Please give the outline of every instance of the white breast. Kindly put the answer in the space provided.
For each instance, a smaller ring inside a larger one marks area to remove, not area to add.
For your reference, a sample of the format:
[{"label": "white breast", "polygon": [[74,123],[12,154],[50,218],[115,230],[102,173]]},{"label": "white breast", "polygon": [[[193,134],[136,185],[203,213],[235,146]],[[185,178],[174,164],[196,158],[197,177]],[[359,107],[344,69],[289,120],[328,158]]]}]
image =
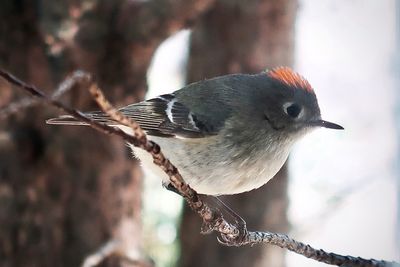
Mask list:
[{"label": "white breast", "polygon": [[[218,147],[218,142],[211,137],[207,142],[208,146],[203,145],[204,140],[196,139],[181,139],[171,138],[149,137],[159,144],[164,153],[179,170],[186,182],[200,194],[216,195],[235,194],[252,190],[265,184],[277,173],[284,163],[289,153],[290,145],[286,145],[279,147],[266,147],[266,151],[258,151],[253,153],[249,153],[248,156],[236,161],[232,161],[232,155],[222,147]],[[133,148],[134,153],[141,161],[144,167],[148,169],[158,176],[164,181],[168,181],[168,177],[159,167],[154,164],[151,156],[143,150],[137,148]]]}]

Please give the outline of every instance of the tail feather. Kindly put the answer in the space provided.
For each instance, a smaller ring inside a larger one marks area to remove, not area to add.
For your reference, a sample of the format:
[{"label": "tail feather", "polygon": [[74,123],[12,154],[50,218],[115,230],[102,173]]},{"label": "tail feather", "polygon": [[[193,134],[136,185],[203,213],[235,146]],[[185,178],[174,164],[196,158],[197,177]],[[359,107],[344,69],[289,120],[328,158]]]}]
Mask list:
[{"label": "tail feather", "polygon": [[76,120],[73,116],[68,115],[64,115],[56,118],[52,118],[47,120],[46,121],[47,124],[56,125],[79,125],[83,126],[84,125],[88,125],[87,123]]},{"label": "tail feather", "polygon": [[[86,126],[89,124],[84,122],[79,121],[72,116],[70,115],[63,115],[56,118],[52,118],[47,120],[46,121],[47,124],[56,125],[69,125]],[[84,115],[95,121],[105,123],[109,125],[115,124],[115,121],[111,120],[106,114],[99,112],[89,112]]]}]

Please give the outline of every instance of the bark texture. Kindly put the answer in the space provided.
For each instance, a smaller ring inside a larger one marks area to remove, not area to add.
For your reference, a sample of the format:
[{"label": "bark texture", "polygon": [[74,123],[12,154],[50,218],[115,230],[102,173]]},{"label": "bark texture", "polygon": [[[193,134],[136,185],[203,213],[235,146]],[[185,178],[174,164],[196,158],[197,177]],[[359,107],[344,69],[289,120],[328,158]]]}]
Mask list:
[{"label": "bark texture", "polygon": [[[284,65],[289,66],[293,64],[294,37],[294,25],[297,6],[297,0],[265,0],[257,1],[221,0],[194,25],[191,41],[188,75],[188,82],[199,80],[229,73],[255,73],[271,67]],[[182,240],[180,267],[213,266],[284,266],[284,250],[270,246],[244,247],[236,248],[220,246],[216,241],[215,235],[203,236],[199,234],[201,223],[198,219],[196,214],[185,208],[181,224],[180,235]],[[289,227],[286,215],[287,203],[287,168],[283,167],[281,171],[268,184],[257,190],[235,196],[223,197],[224,201],[247,221],[249,230],[266,230],[274,232],[287,232]]]},{"label": "bark texture", "polygon": [[[141,205],[141,187],[140,172],[123,142],[82,127],[57,127],[45,125],[44,120],[56,115],[56,111],[41,107],[27,109],[0,122],[0,266],[79,266],[85,257],[110,239],[116,239],[122,243],[126,253],[135,254],[140,247],[141,239],[140,215]],[[91,72],[116,106],[142,100],[146,90],[146,72],[154,52],[162,40],[191,22],[214,1],[189,0],[127,1],[122,0],[76,1],[72,0],[58,1],[45,0],[21,1],[6,0],[0,2],[0,66],[12,72],[27,81],[50,92],[57,82],[73,70],[79,68]],[[63,100],[75,107],[87,109],[96,108],[86,91],[77,88]],[[4,82],[0,81],[0,108],[23,95]],[[105,267],[119,265],[115,258],[104,263]]]}]

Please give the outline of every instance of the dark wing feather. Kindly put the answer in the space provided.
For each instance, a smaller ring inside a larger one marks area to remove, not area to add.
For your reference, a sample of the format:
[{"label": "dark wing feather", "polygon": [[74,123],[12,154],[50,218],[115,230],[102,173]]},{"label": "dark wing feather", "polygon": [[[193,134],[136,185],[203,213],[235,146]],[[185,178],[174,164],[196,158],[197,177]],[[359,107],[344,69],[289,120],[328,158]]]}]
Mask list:
[{"label": "dark wing feather", "polygon": [[[197,138],[216,134],[212,127],[208,127],[206,123],[198,120],[195,114],[194,114],[172,94],[166,94],[152,99],[123,107],[120,110],[124,115],[135,120],[150,135],[166,137],[172,137],[177,136],[187,138]],[[102,112],[89,112],[84,114],[86,115],[94,120],[111,125],[118,124],[106,114]],[[62,117],[51,119],[47,121],[50,124],[58,124],[83,125],[84,123],[77,122],[70,116],[62,116]]]}]

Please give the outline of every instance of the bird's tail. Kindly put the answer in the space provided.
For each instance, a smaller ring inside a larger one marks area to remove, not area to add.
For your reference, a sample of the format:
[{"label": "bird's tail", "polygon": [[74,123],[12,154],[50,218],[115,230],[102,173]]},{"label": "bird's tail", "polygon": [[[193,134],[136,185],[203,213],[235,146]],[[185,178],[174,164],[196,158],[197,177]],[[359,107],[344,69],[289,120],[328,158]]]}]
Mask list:
[{"label": "bird's tail", "polygon": [[[86,126],[89,124],[84,122],[76,120],[73,116],[69,115],[63,115],[58,117],[46,120],[47,125],[48,124],[55,125],[71,125]],[[116,122],[112,120],[109,116],[104,113],[100,112],[87,112],[89,113],[84,113],[85,116],[95,121],[103,123],[110,125],[117,124]]]}]

